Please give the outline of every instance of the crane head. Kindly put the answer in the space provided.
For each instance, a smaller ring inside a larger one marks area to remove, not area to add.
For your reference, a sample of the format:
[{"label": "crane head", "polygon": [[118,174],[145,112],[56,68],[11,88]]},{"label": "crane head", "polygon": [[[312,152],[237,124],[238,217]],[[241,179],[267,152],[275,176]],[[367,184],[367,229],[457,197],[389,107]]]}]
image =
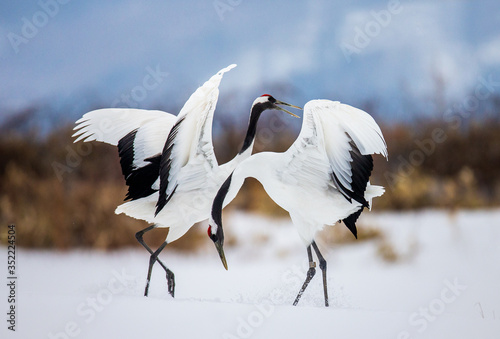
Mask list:
[{"label": "crane head", "polygon": [[207,231],[208,235],[213,242],[218,252],[223,265],[226,270],[228,270],[227,262],[225,256],[223,247],[224,239],[224,234],[222,228],[223,227],[220,227],[215,223],[211,219],[209,225],[209,226]]},{"label": "crane head", "polygon": [[300,118],[297,115],[277,105],[282,105],[298,109],[303,109],[300,107],[283,102],[276,99],[272,96],[268,94],[264,94],[257,98],[254,102],[252,106],[252,108],[257,107],[261,108],[257,111],[262,112],[268,109],[273,109],[282,111],[287,113],[297,118]]}]

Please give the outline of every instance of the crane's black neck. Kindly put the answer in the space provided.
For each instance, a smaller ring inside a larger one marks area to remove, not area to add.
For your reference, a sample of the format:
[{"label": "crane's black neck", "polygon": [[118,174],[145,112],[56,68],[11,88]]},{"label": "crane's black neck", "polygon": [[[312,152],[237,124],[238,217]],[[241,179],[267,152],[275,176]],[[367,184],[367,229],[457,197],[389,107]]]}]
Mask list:
[{"label": "crane's black neck", "polygon": [[229,190],[231,183],[233,173],[231,173],[224,183],[221,186],[213,202],[211,214],[212,214],[212,218],[216,224],[220,227],[222,227],[222,212],[224,200]]},{"label": "crane's black neck", "polygon": [[252,144],[255,138],[256,134],[257,123],[263,111],[269,108],[266,104],[262,103],[258,103],[252,107],[250,116],[249,123],[243,145],[239,153],[240,154],[244,153]]}]

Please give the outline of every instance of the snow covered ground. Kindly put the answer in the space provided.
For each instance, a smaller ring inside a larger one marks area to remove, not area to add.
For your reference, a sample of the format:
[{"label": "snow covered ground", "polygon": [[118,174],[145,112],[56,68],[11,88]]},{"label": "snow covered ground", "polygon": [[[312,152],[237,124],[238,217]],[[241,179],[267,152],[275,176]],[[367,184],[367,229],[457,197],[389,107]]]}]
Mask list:
[{"label": "snow covered ground", "polygon": [[[0,338],[293,338],[500,338],[500,210],[455,212],[431,211],[404,213],[364,213],[361,224],[382,229],[385,238],[343,245],[328,245],[319,238],[317,242],[328,262],[330,308],[323,307],[321,275],[319,270],[297,307],[290,306],[303,281],[307,267],[306,250],[288,219],[272,219],[235,212],[225,214],[225,230],[235,238],[235,245],[226,247],[229,271],[224,270],[214,249],[207,237],[207,247],[193,254],[183,254],[165,250],[162,257],[176,275],[176,299],[167,295],[164,275],[158,265],[154,269],[149,298],[142,297],[148,260],[147,252],[136,249],[106,253],[90,251],[55,252],[17,249],[18,278],[17,283],[16,333],[7,330],[8,322],[1,320]],[[1,283],[0,309],[6,320],[8,309],[6,283]],[[387,263],[378,253],[382,244],[394,251],[398,260]]]}]

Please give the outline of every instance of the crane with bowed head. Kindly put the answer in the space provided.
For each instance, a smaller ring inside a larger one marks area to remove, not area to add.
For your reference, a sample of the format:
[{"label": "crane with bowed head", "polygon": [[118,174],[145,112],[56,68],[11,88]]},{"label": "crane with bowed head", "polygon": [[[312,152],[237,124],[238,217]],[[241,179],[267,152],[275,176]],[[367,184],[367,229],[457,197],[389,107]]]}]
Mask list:
[{"label": "crane with bowed head", "polygon": [[[187,101],[177,116],[165,112],[137,109],[121,109],[117,108],[101,109],[89,112],[76,122],[75,142],[99,141],[117,146],[120,159],[120,165],[128,187],[127,201],[116,208],[115,214],[123,213],[131,217],[144,220],[153,224],[136,233],[136,239],[150,253],[150,257],[144,295],[148,295],[153,265],[157,261],[165,271],[168,284],[168,291],[173,297],[175,290],[175,275],[158,257],[166,245],[182,237],[195,223],[205,220],[209,217],[211,204],[219,187],[238,164],[251,155],[256,134],[257,123],[262,113],[267,110],[281,110],[293,116],[297,116],[278,105],[300,108],[278,100],[268,94],[259,97],[252,103],[248,126],[241,150],[232,160],[220,166],[215,157],[212,141],[212,126],[213,116],[219,93],[218,87],[224,74],[237,65],[231,65],[219,71],[193,93]],[[168,227],[169,231],[165,241],[154,251],[144,242],[143,235],[158,227]]]}]

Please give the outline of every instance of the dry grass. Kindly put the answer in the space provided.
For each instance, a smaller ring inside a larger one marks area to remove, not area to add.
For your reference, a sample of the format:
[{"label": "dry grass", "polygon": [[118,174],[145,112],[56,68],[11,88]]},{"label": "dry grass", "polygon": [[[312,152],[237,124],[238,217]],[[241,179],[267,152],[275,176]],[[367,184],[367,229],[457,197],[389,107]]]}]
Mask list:
[{"label": "dry grass", "polygon": [[400,261],[405,257],[402,254],[397,252],[391,242],[387,238],[387,236],[379,227],[358,223],[357,227],[358,231],[358,239],[356,239],[350,231],[341,223],[335,225],[332,227],[326,227],[318,236],[318,237],[324,245],[333,247],[341,245],[346,245],[359,244],[360,242],[371,241],[376,244],[376,250],[375,254],[385,262],[390,263],[394,263]]},{"label": "dry grass", "polygon": [[322,230],[318,236],[327,244],[331,245],[348,244],[357,243],[361,241],[367,241],[380,239],[383,235],[382,231],[378,228],[373,226],[369,226],[357,223],[358,236],[357,240],[349,229],[345,227],[343,223],[339,223],[331,227],[326,227]]},{"label": "dry grass", "polygon": [[382,258],[385,262],[393,263],[399,260],[401,258],[400,257],[395,250],[391,243],[390,243],[386,241],[382,241],[378,244],[377,251],[377,255]]},{"label": "dry grass", "polygon": [[[121,215],[114,215],[114,209],[123,201],[126,191],[115,147],[97,143],[87,144],[88,148],[73,144],[71,136],[71,125],[57,130],[43,138],[32,132],[0,134],[0,225],[17,224],[18,246],[65,249],[79,247],[92,247],[102,249],[111,249],[127,246],[139,246],[133,234],[149,224]],[[400,156],[407,159],[415,147],[414,139],[422,140],[428,137],[436,127],[436,123],[422,124],[415,127],[402,126],[382,127],[387,141],[390,157],[389,163],[379,156],[374,157],[375,167],[371,183],[386,186],[386,194],[374,201],[374,210],[393,209],[397,210],[431,207],[445,208],[495,206],[500,206],[500,180],[497,174],[500,162],[500,121],[488,121],[481,125],[471,125],[466,131],[446,130],[447,140],[436,146],[435,151],[431,154],[408,175],[400,175],[396,183],[389,183],[384,175],[388,172],[398,173]],[[287,212],[278,207],[267,195],[258,181],[249,178],[232,206],[237,208],[273,216],[288,216]],[[205,230],[194,226],[190,232],[169,246],[178,250],[193,250],[207,240]],[[271,144],[262,145],[261,149],[284,150],[293,142],[295,135],[288,133],[282,133],[274,137]],[[355,240],[349,231],[339,226],[327,229],[334,233],[325,235],[328,241],[335,243],[347,243]],[[239,145],[242,134],[230,131],[215,138],[216,145]],[[167,230],[151,231],[145,238],[154,248],[164,241]],[[359,240],[381,238],[380,232],[375,228],[359,226]],[[380,251],[382,256],[390,259],[393,255],[387,245],[382,245]],[[66,167],[67,171],[58,177],[53,167],[55,163]],[[219,151],[222,156],[221,163],[234,152]]]},{"label": "dry grass", "polygon": [[[114,213],[116,206],[122,203],[126,193],[126,188],[120,172],[118,159],[115,148],[106,145],[94,144],[89,154],[83,156],[78,166],[68,166],[72,170],[62,173],[60,181],[52,166],[55,162],[67,167],[67,151],[60,151],[69,146],[78,153],[78,149],[70,142],[69,131],[65,131],[66,138],[62,144],[51,138],[44,143],[33,143],[28,140],[12,138],[8,141],[3,141],[0,153],[6,153],[10,150],[12,156],[0,169],[2,177],[0,185],[0,225],[16,224],[17,244],[24,247],[69,249],[67,248],[90,247],[101,249],[113,249],[125,246],[139,246],[133,234],[149,225],[145,222]],[[206,237],[205,232],[195,227],[182,238],[168,247],[180,250],[194,250]],[[165,239],[168,229],[156,229],[145,235],[145,240],[153,248],[159,246]]]}]

